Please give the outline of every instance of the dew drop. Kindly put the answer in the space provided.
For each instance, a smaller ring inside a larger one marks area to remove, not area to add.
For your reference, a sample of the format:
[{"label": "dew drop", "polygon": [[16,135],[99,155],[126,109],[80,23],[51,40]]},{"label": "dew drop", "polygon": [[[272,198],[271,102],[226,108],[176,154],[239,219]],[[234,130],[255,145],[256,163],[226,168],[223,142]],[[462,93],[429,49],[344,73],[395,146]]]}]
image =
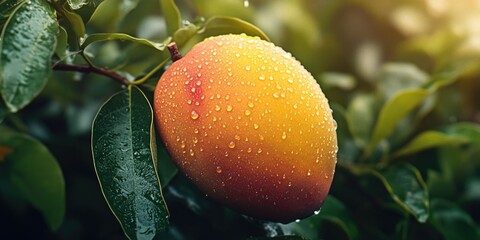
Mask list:
[{"label": "dew drop", "polygon": [[263,75],[259,76],[259,80],[263,81],[264,79],[265,81],[265,77],[266,76]]},{"label": "dew drop", "polygon": [[253,108],[254,106],[255,105],[251,102],[249,102],[248,105],[248,107]]},{"label": "dew drop", "polygon": [[235,140],[240,140],[241,139],[239,135],[235,135],[234,139],[235,137]]},{"label": "dew drop", "polygon": [[231,105],[227,105],[227,109],[225,109],[229,112],[231,112],[233,108],[232,107]]},{"label": "dew drop", "polygon": [[311,169],[309,169],[307,173],[307,176],[311,176]]},{"label": "dew drop", "polygon": [[284,133],[283,131],[281,138],[285,140],[287,136],[285,131]]},{"label": "dew drop", "polygon": [[181,142],[181,147],[182,149],[186,147],[186,145],[184,141]]},{"label": "dew drop", "polygon": [[262,149],[260,147],[257,152],[258,153],[262,153]]},{"label": "dew drop", "polygon": [[252,113],[251,112],[250,110],[245,110],[245,115],[248,116]]},{"label": "dew drop", "polygon": [[216,173],[220,174],[221,172],[222,174],[222,170],[220,166],[217,166],[216,169]]},{"label": "dew drop", "polygon": [[258,124],[254,123],[253,126],[253,128],[258,129]]},{"label": "dew drop", "polygon": [[250,146],[247,150],[247,153],[251,153],[252,152],[252,148]]},{"label": "dew drop", "polygon": [[194,136],[193,141],[195,144],[198,143],[198,139],[199,138],[195,137]]},{"label": "dew drop", "polygon": [[191,113],[191,117],[194,121],[195,120],[199,118],[199,115],[194,109]]},{"label": "dew drop", "polygon": [[216,111],[218,111],[222,108],[220,106],[216,105],[215,108]]},{"label": "dew drop", "polygon": [[321,209],[314,211],[314,215],[318,215],[320,213]]},{"label": "dew drop", "polygon": [[295,222],[298,223],[300,222],[300,219],[296,219]]},{"label": "dew drop", "polygon": [[251,67],[248,65],[244,68],[248,71],[250,71]]},{"label": "dew drop", "polygon": [[229,148],[231,149],[235,148],[235,142],[231,141],[228,145]]},{"label": "dew drop", "polygon": [[278,98],[279,96],[280,95],[276,92],[273,94],[274,98]]}]

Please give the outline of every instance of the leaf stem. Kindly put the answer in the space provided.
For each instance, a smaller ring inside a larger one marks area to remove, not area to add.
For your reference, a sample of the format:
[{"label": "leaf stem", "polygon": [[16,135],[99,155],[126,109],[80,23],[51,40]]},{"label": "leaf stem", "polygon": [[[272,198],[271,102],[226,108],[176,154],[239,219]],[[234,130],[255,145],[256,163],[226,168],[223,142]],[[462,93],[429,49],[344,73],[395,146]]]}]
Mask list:
[{"label": "leaf stem", "polygon": [[126,78],[119,74],[107,68],[101,68],[91,65],[86,66],[82,65],[64,64],[57,64],[53,66],[53,70],[62,71],[73,71],[87,73],[94,73],[105,76],[125,85],[129,85],[130,83]]}]

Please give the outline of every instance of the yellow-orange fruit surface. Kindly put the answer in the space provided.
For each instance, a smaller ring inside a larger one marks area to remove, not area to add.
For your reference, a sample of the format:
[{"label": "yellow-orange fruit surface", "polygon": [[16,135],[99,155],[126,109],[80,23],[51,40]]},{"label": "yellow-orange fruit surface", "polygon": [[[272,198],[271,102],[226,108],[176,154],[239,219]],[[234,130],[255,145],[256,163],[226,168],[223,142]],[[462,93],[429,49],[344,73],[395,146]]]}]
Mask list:
[{"label": "yellow-orange fruit surface", "polygon": [[171,156],[178,166],[205,194],[246,215],[272,221],[287,222],[307,217],[319,210],[329,190],[334,174],[337,150],[336,127],[328,102],[317,83],[308,71],[288,53],[268,42],[243,35],[225,35],[209,38],[198,44],[181,59],[173,63],[162,76],[155,90],[154,105],[158,130]]}]

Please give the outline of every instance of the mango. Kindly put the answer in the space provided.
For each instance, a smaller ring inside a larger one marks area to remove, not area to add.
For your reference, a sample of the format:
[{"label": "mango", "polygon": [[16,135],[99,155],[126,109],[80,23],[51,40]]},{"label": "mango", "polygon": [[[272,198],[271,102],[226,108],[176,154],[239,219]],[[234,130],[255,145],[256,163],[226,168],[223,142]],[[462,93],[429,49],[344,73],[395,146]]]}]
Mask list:
[{"label": "mango", "polygon": [[337,149],[336,125],[326,98],[312,75],[289,53],[269,42],[244,35],[223,35],[209,38],[196,45],[182,58],[172,64],[161,77],[155,90],[154,107],[157,128],[170,155],[181,171],[208,196],[245,215],[269,221],[288,222],[307,217],[318,211],[328,193],[334,175]]}]

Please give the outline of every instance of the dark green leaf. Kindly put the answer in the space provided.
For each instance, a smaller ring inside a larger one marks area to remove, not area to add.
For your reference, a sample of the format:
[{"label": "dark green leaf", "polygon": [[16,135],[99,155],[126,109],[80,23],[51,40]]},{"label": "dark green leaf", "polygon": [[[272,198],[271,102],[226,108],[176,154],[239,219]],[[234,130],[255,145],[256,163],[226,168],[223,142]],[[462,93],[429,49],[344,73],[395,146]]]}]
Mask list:
[{"label": "dark green leaf", "polygon": [[150,105],[144,94],[136,87],[131,87],[114,95],[101,107],[94,121],[92,129],[92,148],[95,168],[104,196],[112,211],[119,221],[126,235],[132,239],[151,239],[160,231],[164,230],[168,224],[168,212],[162,194],[157,171],[155,167],[156,163],[155,135],[153,125],[153,113]]},{"label": "dark green leaf", "polygon": [[429,221],[432,225],[436,227],[439,232],[441,232],[445,240],[454,240],[458,239],[467,240],[475,240],[480,239],[480,234],[477,225],[468,213],[464,211],[455,204],[446,200],[440,199],[432,199],[431,204],[431,217]]},{"label": "dark green leaf", "polygon": [[48,77],[51,71],[50,64],[50,58],[55,48],[58,25],[56,18],[54,9],[46,2],[41,0],[31,0],[21,5],[12,15],[7,22],[2,32],[0,46],[0,92],[6,104],[10,111],[15,112],[27,105],[32,99],[38,95],[45,85]]},{"label": "dark green leaf", "polygon": [[478,124],[463,122],[465,123],[459,123],[448,126],[445,131],[447,134],[461,137],[465,138],[472,142],[476,142],[474,143],[480,144],[480,125]]},{"label": "dark green leaf", "polygon": [[383,139],[387,137],[392,133],[396,126],[398,122],[423,101],[428,95],[428,91],[423,89],[410,89],[406,90],[403,90],[394,95],[382,108],[379,116],[371,139],[368,145],[364,154],[365,158],[369,156],[379,142]]},{"label": "dark green leaf", "polygon": [[381,180],[385,188],[396,203],[407,212],[415,217],[419,222],[423,223],[428,219],[429,213],[429,203],[428,190],[424,181],[419,171],[413,166],[406,164],[401,164],[393,166],[381,172],[372,171],[372,174]]},{"label": "dark green leaf", "polygon": [[23,2],[26,0],[5,0],[7,1],[2,1],[0,4],[0,25],[5,21],[7,20],[10,15],[14,10],[17,7]]},{"label": "dark green leaf", "polygon": [[163,51],[166,47],[166,46],[171,40],[171,38],[167,38],[162,42],[156,42],[145,39],[137,38],[131,36],[126,34],[120,33],[98,33],[96,34],[92,34],[87,37],[81,46],[81,49],[84,49],[89,45],[95,42],[105,41],[112,40],[126,40],[145,45],[153,48],[159,51]]},{"label": "dark green leaf", "polygon": [[[359,237],[357,228],[344,204],[334,197],[329,195],[325,200],[321,210],[314,215],[298,222],[294,222],[284,225],[282,223],[281,227],[285,233],[293,233],[311,239],[320,239],[332,237],[326,233],[333,229],[325,229],[326,226],[330,227],[335,226],[345,235],[347,239],[358,239]],[[324,225],[325,222],[328,222],[333,225]],[[337,238],[341,238],[338,235]],[[338,234],[338,232],[334,233]]]},{"label": "dark green leaf", "polygon": [[443,145],[455,144],[459,144],[463,143],[468,142],[468,139],[464,137],[456,135],[448,135],[440,132],[432,131],[427,131],[418,135],[410,142],[405,146],[398,150],[392,157],[398,157],[415,153],[426,149]]},{"label": "dark green leaf", "polygon": [[174,1],[175,0],[160,0],[160,3],[163,15],[164,16],[167,27],[168,35],[173,36],[176,31],[180,28],[181,22],[181,16],[177,6],[176,5]]},{"label": "dark green leaf", "polygon": [[296,236],[292,235],[293,236],[286,236],[268,237],[251,237],[246,240],[306,240],[309,238],[305,238],[300,236]]},{"label": "dark green leaf", "polygon": [[252,24],[237,18],[224,16],[219,16],[217,17],[213,17],[207,20],[203,28],[198,32],[208,36],[212,36],[226,34],[239,34],[243,33],[250,36],[257,36],[265,40],[270,41],[267,35],[261,30],[259,28]]},{"label": "dark green leaf", "polygon": [[27,135],[14,132],[4,127],[0,127],[0,147],[10,149],[9,153],[4,156],[7,178],[12,187],[26,200],[42,213],[48,224],[51,229],[55,230],[59,228],[63,221],[65,210],[65,185],[61,169],[55,158],[43,144]]},{"label": "dark green leaf", "polygon": [[166,149],[163,144],[164,143],[159,142],[161,143],[157,143],[157,152],[159,165],[158,163],[157,168],[159,175],[160,181],[163,187],[167,186],[168,184],[178,172],[178,169],[171,159]]}]

